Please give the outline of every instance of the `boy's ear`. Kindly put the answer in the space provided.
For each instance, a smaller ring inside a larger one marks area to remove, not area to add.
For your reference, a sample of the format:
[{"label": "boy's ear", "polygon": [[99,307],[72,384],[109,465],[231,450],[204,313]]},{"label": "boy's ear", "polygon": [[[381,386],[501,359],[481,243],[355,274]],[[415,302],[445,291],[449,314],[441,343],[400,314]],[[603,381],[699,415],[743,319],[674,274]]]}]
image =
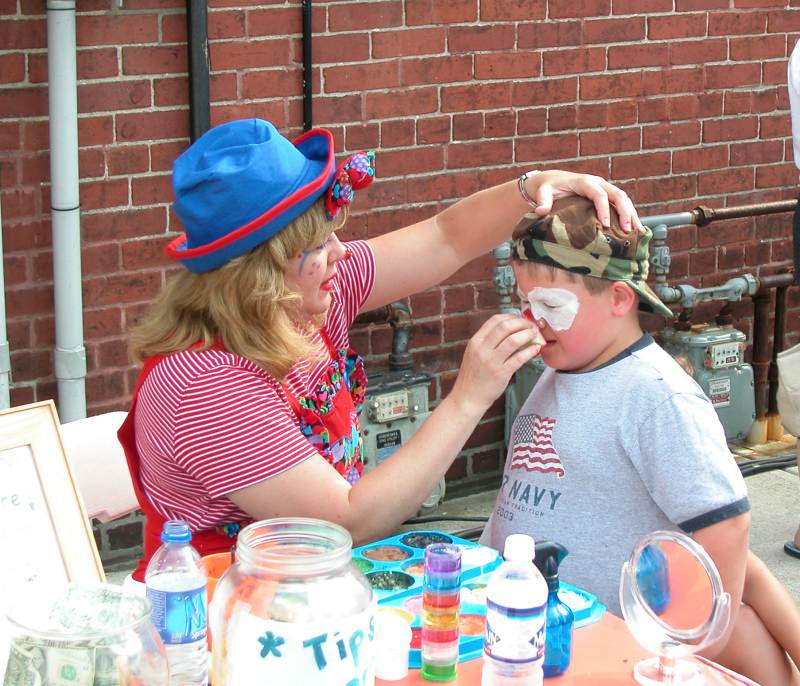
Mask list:
[{"label": "boy's ear", "polygon": [[637,310],[638,306],[638,296],[634,290],[626,283],[621,281],[616,281],[611,284],[610,294],[612,313],[616,316],[625,316],[632,310]]}]

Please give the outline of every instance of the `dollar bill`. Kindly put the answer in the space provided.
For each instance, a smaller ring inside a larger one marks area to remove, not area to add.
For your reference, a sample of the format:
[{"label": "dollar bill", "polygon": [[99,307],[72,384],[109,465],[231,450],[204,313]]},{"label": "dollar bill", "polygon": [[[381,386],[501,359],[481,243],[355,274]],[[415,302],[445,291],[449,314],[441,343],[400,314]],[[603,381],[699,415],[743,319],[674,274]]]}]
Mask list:
[{"label": "dollar bill", "polygon": [[95,668],[95,658],[94,649],[86,647],[56,647],[42,643],[23,641],[12,641],[8,664],[3,686],[94,686]]}]

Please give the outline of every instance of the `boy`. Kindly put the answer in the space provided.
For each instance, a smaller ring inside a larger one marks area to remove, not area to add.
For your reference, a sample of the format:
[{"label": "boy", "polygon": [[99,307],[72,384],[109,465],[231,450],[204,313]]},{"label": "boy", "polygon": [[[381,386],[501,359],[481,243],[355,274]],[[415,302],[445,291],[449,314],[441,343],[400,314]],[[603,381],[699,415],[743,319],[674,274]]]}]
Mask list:
[{"label": "boy", "polygon": [[[534,321],[547,342],[540,355],[548,367],[515,418],[502,484],[482,542],[499,549],[510,532],[530,532],[538,539],[553,539],[567,546],[569,555],[561,566],[562,579],[593,592],[614,614],[620,614],[618,591],[621,566],[641,536],[654,530],[680,528],[691,534],[713,557],[732,600],[732,626],[736,620],[748,565],[749,504],[743,479],[727,447],[724,432],[712,406],[695,381],[640,328],[638,310],[671,317],[671,312],[647,285],[649,232],[623,234],[612,211],[612,227],[601,227],[591,204],[574,197],[555,202],[547,217],[528,216],[514,231],[513,264],[525,316]],[[774,679],[774,674],[790,675],[789,663],[768,674],[770,686],[792,681]],[[748,625],[747,640],[769,640],[769,635]],[[728,665],[742,672],[742,663]]]}]

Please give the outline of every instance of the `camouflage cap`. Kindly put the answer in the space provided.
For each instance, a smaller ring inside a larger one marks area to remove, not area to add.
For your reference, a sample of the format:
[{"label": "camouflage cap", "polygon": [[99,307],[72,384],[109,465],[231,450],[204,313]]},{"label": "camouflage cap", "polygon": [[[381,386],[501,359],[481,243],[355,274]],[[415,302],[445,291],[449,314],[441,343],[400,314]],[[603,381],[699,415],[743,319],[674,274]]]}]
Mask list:
[{"label": "camouflage cap", "polygon": [[542,217],[527,213],[514,230],[512,254],[520,260],[542,263],[578,274],[627,283],[639,296],[639,309],[671,318],[674,314],[660,300],[646,282],[649,268],[648,245],[652,235],[651,231],[623,233],[616,211],[611,206],[611,228],[603,227],[597,217],[592,200],[579,196],[570,196],[554,201],[550,214]]}]

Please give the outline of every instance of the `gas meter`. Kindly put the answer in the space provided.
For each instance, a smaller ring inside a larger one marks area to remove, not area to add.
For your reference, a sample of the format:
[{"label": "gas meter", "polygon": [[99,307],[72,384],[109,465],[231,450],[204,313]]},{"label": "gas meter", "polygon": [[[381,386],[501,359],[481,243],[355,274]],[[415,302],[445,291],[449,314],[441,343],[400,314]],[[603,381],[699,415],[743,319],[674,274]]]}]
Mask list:
[{"label": "gas meter", "polygon": [[661,344],[684,368],[697,382],[711,401],[724,428],[727,440],[741,440],[748,435],[755,417],[754,377],[752,366],[744,362],[746,338],[743,333],[730,326],[695,325],[688,331],[680,331],[666,327],[661,333]]},{"label": "gas meter", "polygon": [[[408,441],[421,424],[430,414],[428,400],[429,389],[432,379],[429,375],[406,370],[370,371],[368,389],[363,406],[361,419],[363,442],[364,468],[367,472],[388,458],[399,448]],[[444,498],[446,481],[442,478],[433,493],[429,494],[422,506],[421,511],[426,512],[435,509]]]}]

